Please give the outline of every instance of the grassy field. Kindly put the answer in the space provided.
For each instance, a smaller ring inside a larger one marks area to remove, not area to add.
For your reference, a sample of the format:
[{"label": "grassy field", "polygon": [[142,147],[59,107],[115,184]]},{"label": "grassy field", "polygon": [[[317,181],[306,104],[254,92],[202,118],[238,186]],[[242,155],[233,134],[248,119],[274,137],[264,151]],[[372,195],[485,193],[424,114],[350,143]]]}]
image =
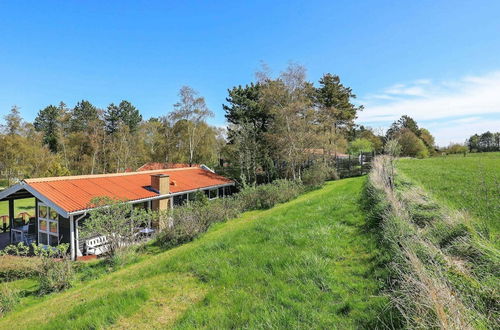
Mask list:
[{"label": "grassy field", "polygon": [[16,309],[0,320],[0,329],[33,328],[41,329],[94,328],[157,328],[166,327],[189,328],[197,327],[222,328],[353,328],[374,327],[387,299],[379,293],[385,273],[379,267],[379,253],[375,239],[364,232],[365,217],[359,205],[359,199],[365,178],[352,178],[329,183],[323,188],[303,195],[295,200],[264,211],[248,212],[236,219],[213,227],[204,235],[195,241],[156,255],[118,271],[87,282],[80,282],[68,291],[42,298],[37,298],[27,295]]},{"label": "grassy field", "polygon": [[498,245],[500,230],[500,153],[484,153],[470,154],[466,157],[459,155],[431,158],[421,160],[413,159],[401,159],[397,165],[398,169],[411,179],[415,180],[419,183],[436,198],[452,207],[466,212],[473,216],[478,223],[486,225],[489,230],[492,240]]}]

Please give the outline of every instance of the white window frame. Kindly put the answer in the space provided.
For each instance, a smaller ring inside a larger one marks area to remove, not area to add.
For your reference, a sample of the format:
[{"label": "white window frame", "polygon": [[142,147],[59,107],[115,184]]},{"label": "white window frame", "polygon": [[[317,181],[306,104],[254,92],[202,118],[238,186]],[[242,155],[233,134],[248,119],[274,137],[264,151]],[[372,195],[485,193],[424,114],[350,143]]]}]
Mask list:
[{"label": "white window frame", "polygon": [[[38,233],[38,241],[41,245],[41,236],[45,235],[47,243],[46,245],[50,245],[51,239],[50,241],[51,236],[55,238],[58,243],[59,241],[59,214],[53,209],[51,209],[57,213],[56,219],[52,219],[50,216],[51,210],[50,206],[43,203],[38,203],[37,217]],[[47,213],[45,217],[40,217],[40,207],[46,207]],[[50,227],[51,223],[55,223],[57,231],[54,233],[50,231]],[[46,221],[47,224],[45,232],[40,225],[41,221]]]}]

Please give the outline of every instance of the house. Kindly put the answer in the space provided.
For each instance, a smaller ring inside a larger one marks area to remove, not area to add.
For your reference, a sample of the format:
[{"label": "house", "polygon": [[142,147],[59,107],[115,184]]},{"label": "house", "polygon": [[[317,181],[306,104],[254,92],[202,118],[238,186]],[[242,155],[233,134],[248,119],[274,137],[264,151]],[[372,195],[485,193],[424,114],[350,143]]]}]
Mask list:
[{"label": "house", "polygon": [[82,254],[78,228],[89,214],[91,200],[97,197],[106,197],[122,200],[135,206],[155,210],[163,210],[174,207],[190,199],[190,194],[203,190],[210,199],[224,196],[231,194],[235,183],[231,180],[217,174],[202,166],[196,167],[177,168],[113,174],[70,176],[32,179],[26,179],[0,193],[0,201],[8,201],[10,224],[14,223],[14,200],[35,197],[35,216],[30,226],[24,225],[24,230],[20,228],[10,228],[8,232],[0,235],[10,235],[10,242],[23,241],[23,234],[33,233],[32,238],[39,244],[52,246],[62,243],[69,243],[71,256],[73,259]]}]

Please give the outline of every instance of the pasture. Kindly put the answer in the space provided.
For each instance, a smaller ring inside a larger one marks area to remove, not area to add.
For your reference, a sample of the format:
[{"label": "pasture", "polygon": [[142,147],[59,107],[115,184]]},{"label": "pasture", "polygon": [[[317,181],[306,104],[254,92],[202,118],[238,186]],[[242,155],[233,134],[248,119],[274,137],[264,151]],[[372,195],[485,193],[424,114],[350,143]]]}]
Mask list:
[{"label": "pasture", "polygon": [[484,153],[469,154],[465,157],[461,155],[454,155],[430,158],[421,160],[407,158],[399,160],[397,164],[398,170],[411,179],[416,181],[441,202],[453,208],[464,211],[473,216],[475,224],[481,231],[489,233],[490,238],[497,246],[500,230],[500,152]]}]

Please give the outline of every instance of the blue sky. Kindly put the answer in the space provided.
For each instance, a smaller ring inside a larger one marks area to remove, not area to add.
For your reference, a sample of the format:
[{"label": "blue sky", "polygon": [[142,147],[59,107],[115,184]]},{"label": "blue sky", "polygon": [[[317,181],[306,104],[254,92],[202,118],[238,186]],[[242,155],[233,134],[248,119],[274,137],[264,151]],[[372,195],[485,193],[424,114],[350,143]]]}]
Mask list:
[{"label": "blue sky", "polygon": [[87,99],[101,108],[125,98],[137,106],[145,117],[165,115],[177,100],[177,92],[182,85],[190,85],[201,93],[217,116],[210,121],[215,125],[225,125],[221,106],[230,87],[252,81],[261,61],[265,62],[278,74],[291,60],[307,67],[309,80],[317,81],[322,74],[328,72],[340,75],[344,83],[352,87],[366,108],[358,122],[382,129],[403,113],[409,114],[431,130],[440,145],[453,141],[461,142],[469,135],[477,131],[500,129],[500,1],[272,1],[69,1],[0,1],[0,114],[6,114],[12,105],[19,105],[26,120],[33,120],[39,109],[62,100],[72,107],[78,100]]}]

